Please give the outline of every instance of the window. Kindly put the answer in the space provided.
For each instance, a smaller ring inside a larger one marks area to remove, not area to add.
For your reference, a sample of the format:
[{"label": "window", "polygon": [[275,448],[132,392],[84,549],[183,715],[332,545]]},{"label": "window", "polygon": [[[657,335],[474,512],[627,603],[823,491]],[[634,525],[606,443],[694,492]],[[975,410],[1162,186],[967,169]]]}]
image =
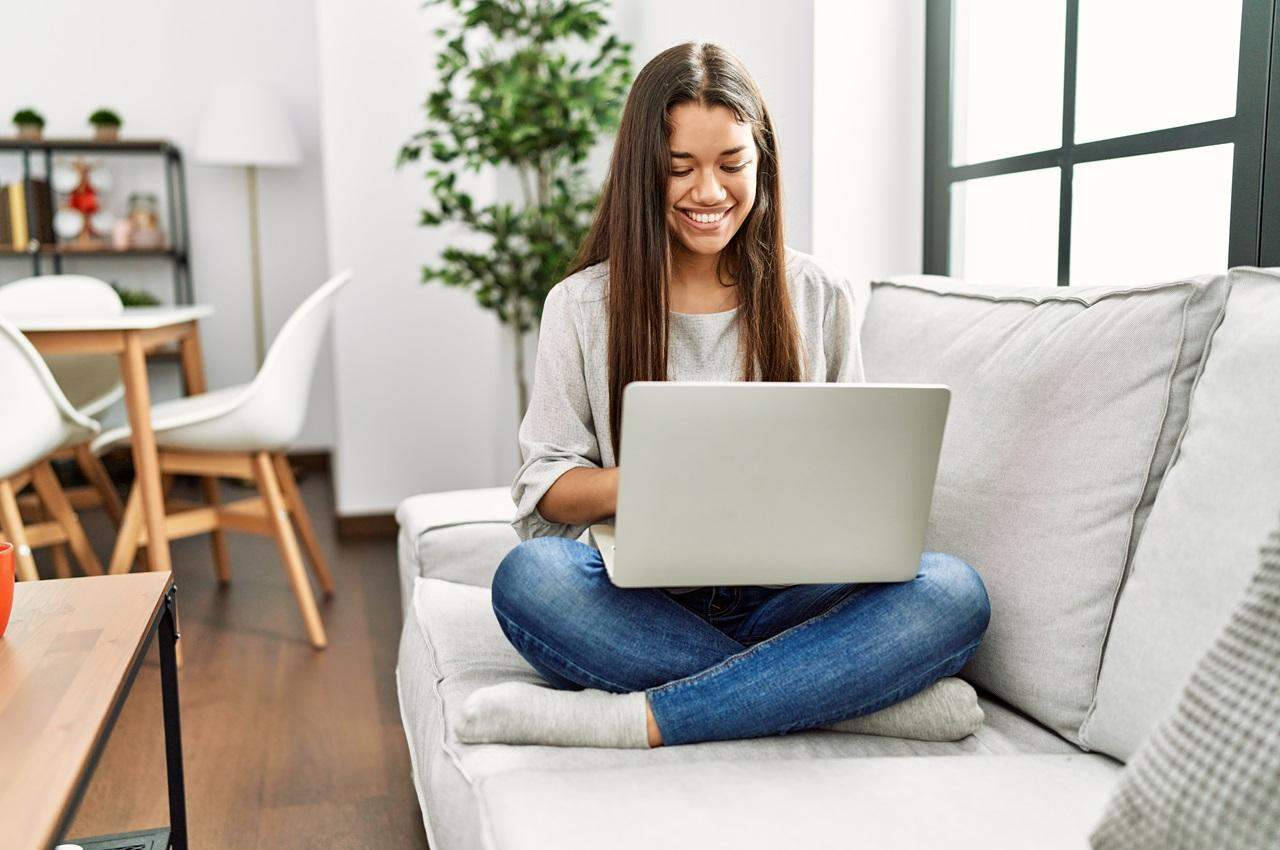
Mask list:
[{"label": "window", "polygon": [[1239,265],[1280,265],[1280,0],[929,0],[926,38],[925,271],[992,283],[1082,285],[1152,281]]}]

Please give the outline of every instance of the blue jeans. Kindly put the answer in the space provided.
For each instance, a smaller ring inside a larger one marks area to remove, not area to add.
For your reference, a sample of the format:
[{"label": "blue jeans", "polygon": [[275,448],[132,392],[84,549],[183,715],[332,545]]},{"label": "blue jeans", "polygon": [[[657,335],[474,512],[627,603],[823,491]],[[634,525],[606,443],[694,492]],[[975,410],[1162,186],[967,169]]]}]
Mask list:
[{"label": "blue jeans", "polygon": [[645,691],[665,745],[756,737],[812,728],[877,711],[921,691],[940,678],[955,674],[976,651],[989,619],[989,600],[979,575],[960,559],[942,553],[924,553],[916,579],[904,583],[800,585],[777,589],[750,586],[705,588],[687,593],[615,587],[608,578],[599,551],[583,543],[557,536],[525,540],[504,558],[493,580],[492,607],[506,636],[525,659],[554,686],[566,689],[593,688],[616,692]]}]

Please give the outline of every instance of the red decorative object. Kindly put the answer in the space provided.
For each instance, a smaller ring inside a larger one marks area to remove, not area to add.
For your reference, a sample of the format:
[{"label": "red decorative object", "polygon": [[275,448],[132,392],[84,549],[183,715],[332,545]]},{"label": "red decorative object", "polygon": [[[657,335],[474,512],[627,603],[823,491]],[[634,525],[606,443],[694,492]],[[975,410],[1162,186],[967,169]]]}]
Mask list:
[{"label": "red decorative object", "polygon": [[67,192],[65,187],[70,184],[70,180],[64,180],[62,191],[66,192],[61,209],[78,211],[82,223],[78,232],[67,232],[57,229],[58,222],[55,218],[55,228],[66,249],[98,249],[107,246],[106,237],[111,236],[109,226],[102,226],[103,233],[93,223],[94,217],[102,208],[101,192],[110,186],[110,181],[95,180],[94,169],[103,167],[78,159],[70,163],[77,178],[74,187]]},{"label": "red decorative object", "polygon": [[10,617],[14,593],[14,548],[12,543],[0,543],[0,637],[2,637],[7,627]]},{"label": "red decorative object", "polygon": [[88,217],[99,210],[100,206],[97,193],[90,184],[87,176],[89,168],[83,163],[76,163],[76,167],[81,175],[80,184],[68,195],[68,206],[78,210]]}]

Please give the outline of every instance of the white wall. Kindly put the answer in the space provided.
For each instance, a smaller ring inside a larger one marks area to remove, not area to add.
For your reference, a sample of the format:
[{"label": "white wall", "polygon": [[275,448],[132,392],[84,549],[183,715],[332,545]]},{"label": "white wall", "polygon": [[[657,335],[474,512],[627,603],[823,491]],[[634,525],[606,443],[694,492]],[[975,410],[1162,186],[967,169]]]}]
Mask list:
[{"label": "white wall", "polygon": [[[383,0],[359,4],[338,0],[319,0],[318,9],[325,174],[331,265],[354,268],[355,277],[335,318],[337,406],[335,468],[337,511],[344,516],[384,512],[412,493],[499,484],[510,474],[515,454],[515,402],[505,338],[497,321],[474,304],[471,293],[420,283],[420,265],[434,260],[450,234],[416,227],[418,211],[428,201],[422,167],[394,169],[398,147],[422,126],[421,105],[434,80],[432,16],[412,0]],[[493,195],[491,178],[476,188],[479,200]]]},{"label": "white wall", "polygon": [[[416,168],[396,173],[391,164],[398,146],[420,125],[420,105],[433,80],[434,47],[430,15],[410,0],[381,0],[362,4],[319,0],[322,124],[332,266],[354,266],[357,280],[336,320],[337,444],[337,501],[340,514],[381,513],[412,493],[508,484],[516,466],[511,344],[505,331],[465,293],[418,284],[418,267],[448,242],[448,235],[415,227],[416,212],[427,196]],[[869,276],[919,268],[923,4],[870,0],[849,4],[832,0],[618,0],[612,15],[621,36],[633,42],[636,70],[663,49],[684,40],[713,40],[739,53],[761,86],[780,135],[789,244],[821,254],[852,275]],[[482,197],[493,197],[503,187],[488,177],[478,188]],[[601,178],[606,154],[592,158],[595,177]]]},{"label": "white wall", "polygon": [[816,0],[814,12],[812,205],[813,215],[813,251],[857,281],[922,270],[924,55],[924,2],[896,0]]},{"label": "white wall", "polygon": [[[227,0],[217,3],[174,3],[167,0],[118,0],[108,3],[46,0],[11,4],[6,8],[5,84],[0,87],[0,132],[8,133],[8,119],[17,108],[33,104],[46,118],[48,136],[87,136],[86,118],[97,106],[109,106],[123,115],[125,136],[170,138],[186,153],[194,287],[197,300],[215,306],[216,314],[201,325],[209,385],[215,388],[249,380],[254,372],[245,179],[242,170],[214,168],[191,162],[199,114],[212,88],[228,74],[241,75],[270,86],[285,106],[301,142],[305,163],[298,169],[260,172],[259,189],[266,330],[268,341],[298,303],[324,279],[327,268],[320,161],[314,0]],[[171,299],[171,268],[161,260],[68,260],[63,270],[89,273]],[[116,181],[106,208],[123,214],[130,191],[154,191],[164,199],[158,160],[109,159]],[[332,443],[332,372],[328,353],[323,355],[300,448],[326,447]],[[0,260],[0,283],[30,274],[28,261]],[[0,156],[0,180],[13,180],[21,173],[18,159]],[[177,391],[172,369],[160,377],[159,397]]]}]

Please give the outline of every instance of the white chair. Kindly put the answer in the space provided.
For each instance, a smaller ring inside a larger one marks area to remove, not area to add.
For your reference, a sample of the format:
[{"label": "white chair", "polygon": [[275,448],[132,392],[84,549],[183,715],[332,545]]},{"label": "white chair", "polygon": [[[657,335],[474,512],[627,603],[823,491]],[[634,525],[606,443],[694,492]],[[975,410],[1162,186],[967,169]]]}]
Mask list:
[{"label": "white chair", "polygon": [[[0,314],[12,320],[32,318],[53,318],[72,315],[80,317],[111,317],[120,315],[124,309],[120,297],[110,285],[96,278],[80,275],[48,275],[21,279],[0,287]],[[84,417],[97,417],[118,401],[124,393],[116,355],[55,354],[44,357],[49,370],[70,403]],[[70,448],[69,452],[96,493],[96,498],[82,498],[95,493],[71,492],[71,501],[81,508],[101,503],[117,526],[121,519],[120,499],[101,462],[84,444]]]},{"label": "white chair", "polygon": [[[258,375],[249,383],[154,405],[152,417],[162,473],[235,478],[255,484],[260,496],[226,504],[186,505],[171,502],[167,506],[183,508],[167,514],[165,528],[169,539],[225,530],[274,536],[311,642],[319,650],[327,641],[299,547],[298,536],[325,597],[333,596],[333,580],[284,453],[303,426],[311,380],[336,293],[351,280],[350,272],[340,273],[311,294],[285,323],[270,348]],[[139,490],[135,485],[126,505],[120,533],[109,567],[111,573],[128,571],[138,546],[146,543]],[[98,449],[130,438],[127,426],[104,434],[94,444]],[[219,580],[225,584],[231,578],[225,555],[215,543],[214,558]],[[296,537],[289,517],[297,523]]]},{"label": "white chair", "polygon": [[[17,574],[23,581],[39,578],[31,549],[51,545],[58,554],[62,544],[69,544],[82,569],[89,574],[102,574],[102,568],[49,462],[50,455],[66,447],[88,443],[101,429],[97,422],[77,412],[64,396],[39,353],[12,324],[0,316],[0,391],[3,395],[3,407],[0,411],[0,529],[15,549]],[[52,519],[32,524],[24,522],[16,495],[29,483],[33,485],[44,511]],[[56,555],[58,574],[69,574],[63,553]]]}]

